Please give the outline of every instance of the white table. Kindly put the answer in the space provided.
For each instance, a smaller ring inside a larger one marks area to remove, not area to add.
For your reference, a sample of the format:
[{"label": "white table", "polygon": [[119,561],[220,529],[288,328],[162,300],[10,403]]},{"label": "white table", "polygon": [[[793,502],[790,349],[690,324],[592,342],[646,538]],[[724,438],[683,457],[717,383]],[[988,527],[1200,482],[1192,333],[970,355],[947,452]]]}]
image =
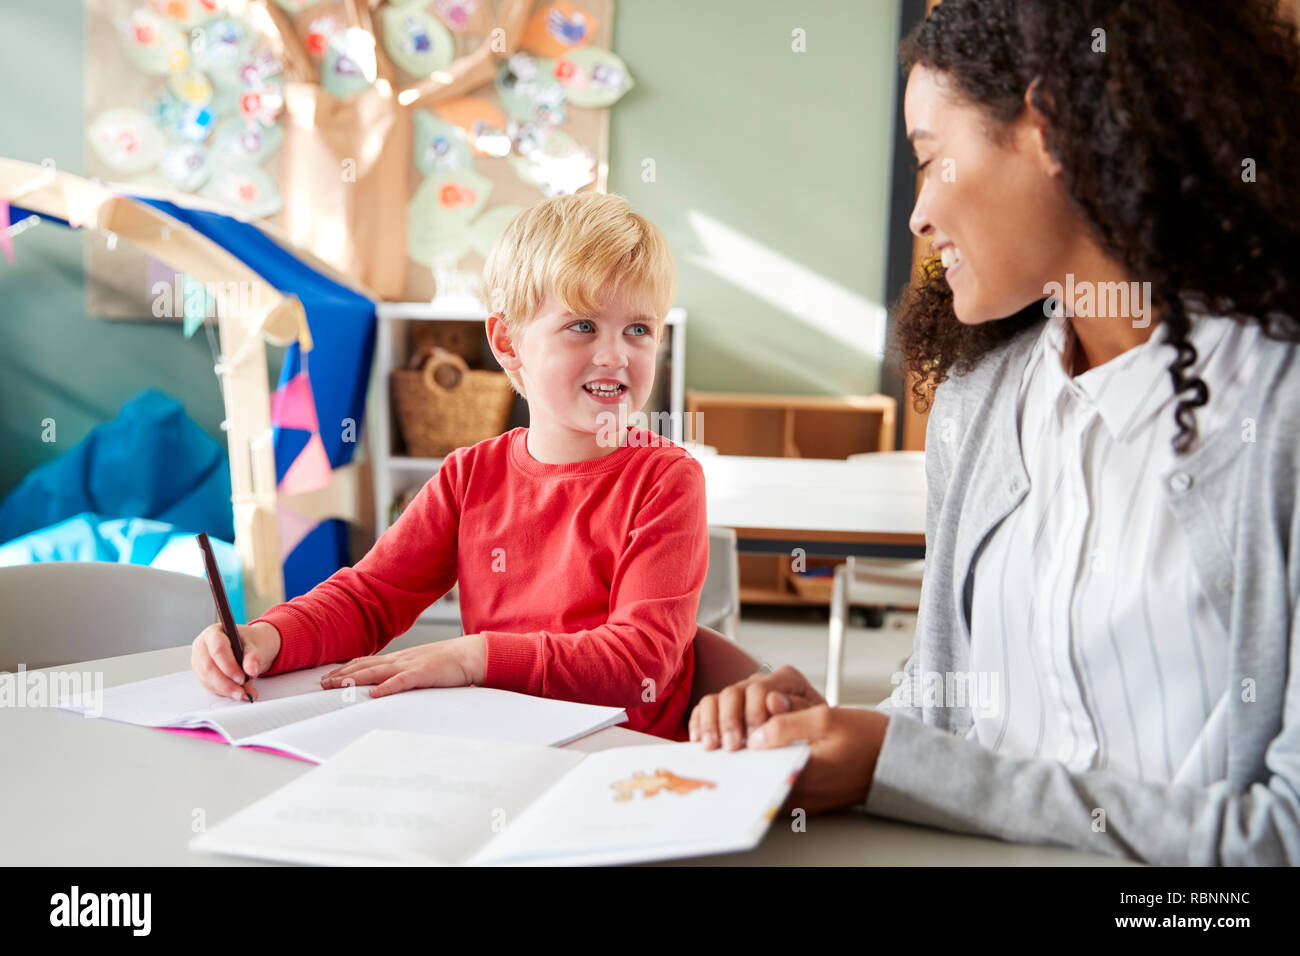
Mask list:
[{"label": "white table", "polygon": [[[0,843],[0,865],[115,866],[257,865],[255,861],[192,852],[188,847],[198,810],[211,825],[311,769],[312,765],[290,758],[47,708],[0,707],[0,743],[6,764],[0,780],[0,816],[6,832]],[[805,832],[797,833],[779,818],[753,852],[692,859],[689,863],[710,865],[1110,865],[1121,861],[1056,848],[1032,847],[926,829],[867,816],[855,811],[808,818]],[[72,665],[62,670],[101,671],[105,687],[169,673],[189,667],[189,645]],[[663,741],[616,726],[568,745],[586,751]]]},{"label": "white table", "polygon": [[873,456],[864,460],[799,459],[697,454],[705,475],[708,521],[710,525],[735,528],[741,551],[784,553],[801,546],[809,554],[915,558],[924,557],[926,489],[923,463],[910,456]]}]

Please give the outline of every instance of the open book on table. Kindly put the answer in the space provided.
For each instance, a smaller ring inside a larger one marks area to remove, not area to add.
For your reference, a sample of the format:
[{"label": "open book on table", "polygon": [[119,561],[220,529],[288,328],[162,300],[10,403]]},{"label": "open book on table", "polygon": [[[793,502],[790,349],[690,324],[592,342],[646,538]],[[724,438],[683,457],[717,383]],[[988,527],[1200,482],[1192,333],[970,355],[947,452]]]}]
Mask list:
[{"label": "open book on table", "polygon": [[160,728],[229,742],[234,745],[271,751],[319,764],[374,729],[404,730],[556,747],[627,719],[622,708],[565,702],[481,687],[418,689],[372,699],[369,685],[321,690],[319,678],[339,665],[325,665],[256,679],[259,699],[252,703],[220,697],[203,688],[191,670],[104,689],[98,699],[90,692],[60,699],[59,708],[136,725]]},{"label": "open book on table", "polygon": [[677,743],[619,747],[593,753],[377,729],[358,740],[325,763],[224,820],[190,842],[196,850],[279,861],[326,865],[538,865],[640,862],[751,849],[758,844],[810,754],[806,744],[770,750],[704,751],[699,744]]}]

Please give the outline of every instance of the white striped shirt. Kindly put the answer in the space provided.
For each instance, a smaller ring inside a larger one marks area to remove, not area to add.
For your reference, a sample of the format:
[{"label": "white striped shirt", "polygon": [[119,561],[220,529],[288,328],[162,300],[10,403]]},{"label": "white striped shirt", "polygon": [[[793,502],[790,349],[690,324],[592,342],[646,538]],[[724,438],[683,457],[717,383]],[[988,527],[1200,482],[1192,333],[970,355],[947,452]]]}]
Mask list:
[{"label": "white striped shirt", "polygon": [[[1177,430],[1169,363],[1176,354],[1159,325],[1146,342],[1071,379],[1076,339],[1067,318],[1049,318],[1024,370],[1018,400],[1021,449],[1031,483],[1026,498],[996,527],[976,561],[972,606],[971,670],[997,675],[995,699],[977,710],[970,736],[1002,754],[1059,760],[1072,770],[1111,769],[1144,780],[1204,785],[1226,776],[1227,631],[1207,598],[1207,588],[1231,586],[1231,582],[1199,582],[1180,526],[1167,504],[1165,482],[1186,481],[1170,443]],[[1199,437],[1188,453],[1219,428],[1242,428],[1233,418],[1250,384],[1260,326],[1220,317],[1193,317],[1189,337],[1198,354],[1190,370],[1207,382],[1210,402],[1194,411]]]}]

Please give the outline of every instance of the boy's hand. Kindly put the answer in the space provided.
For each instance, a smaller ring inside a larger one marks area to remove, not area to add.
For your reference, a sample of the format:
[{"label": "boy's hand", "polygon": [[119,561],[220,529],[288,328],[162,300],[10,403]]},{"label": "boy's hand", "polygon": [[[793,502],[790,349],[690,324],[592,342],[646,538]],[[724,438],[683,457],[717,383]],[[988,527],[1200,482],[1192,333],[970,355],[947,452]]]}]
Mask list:
[{"label": "boy's hand", "polygon": [[357,658],[324,675],[320,681],[323,688],[378,684],[369,692],[372,698],[408,690],[423,688],[465,686],[482,683],[486,656],[483,635],[475,634],[404,649],[393,653]]},{"label": "boy's hand", "polygon": [[697,704],[689,719],[690,741],[701,742],[706,750],[721,746],[730,752],[739,749],[745,742],[748,735],[766,722],[770,716],[804,710],[825,703],[822,697],[801,672],[790,666],[784,666],[772,674],[757,674],[725,688],[718,693],[704,696]]},{"label": "boy's hand", "polygon": [[250,626],[236,626],[244,650],[243,657],[244,671],[237,664],[226,633],[219,623],[210,624],[192,642],[192,667],[201,685],[206,689],[221,696],[242,700],[246,691],[256,701],[258,693],[254,683],[244,681],[244,673],[251,679],[266,670],[278,655],[281,645],[281,637],[277,629],[268,622],[259,622]]}]

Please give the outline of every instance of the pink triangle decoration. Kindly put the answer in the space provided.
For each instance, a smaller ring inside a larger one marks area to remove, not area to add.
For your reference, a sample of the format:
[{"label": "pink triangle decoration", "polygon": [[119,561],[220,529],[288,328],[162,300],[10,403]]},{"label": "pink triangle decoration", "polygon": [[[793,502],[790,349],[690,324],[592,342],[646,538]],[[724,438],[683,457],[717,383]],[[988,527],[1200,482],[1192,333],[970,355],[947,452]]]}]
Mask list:
[{"label": "pink triangle decoration", "polygon": [[305,372],[300,372],[275,391],[272,401],[271,422],[278,427],[299,429],[314,432],[319,431],[319,425],[309,380]]},{"label": "pink triangle decoration", "polygon": [[10,221],[10,207],[7,200],[0,198],[0,250],[10,265],[15,265],[15,258],[13,240],[9,233]]},{"label": "pink triangle decoration", "polygon": [[319,523],[318,519],[305,516],[281,503],[277,505],[276,514],[281,560],[286,560],[299,544]]},{"label": "pink triangle decoration", "polygon": [[281,494],[296,494],[315,490],[328,486],[332,479],[331,466],[320,436],[318,432],[314,432],[309,441],[291,465],[277,488]]}]

